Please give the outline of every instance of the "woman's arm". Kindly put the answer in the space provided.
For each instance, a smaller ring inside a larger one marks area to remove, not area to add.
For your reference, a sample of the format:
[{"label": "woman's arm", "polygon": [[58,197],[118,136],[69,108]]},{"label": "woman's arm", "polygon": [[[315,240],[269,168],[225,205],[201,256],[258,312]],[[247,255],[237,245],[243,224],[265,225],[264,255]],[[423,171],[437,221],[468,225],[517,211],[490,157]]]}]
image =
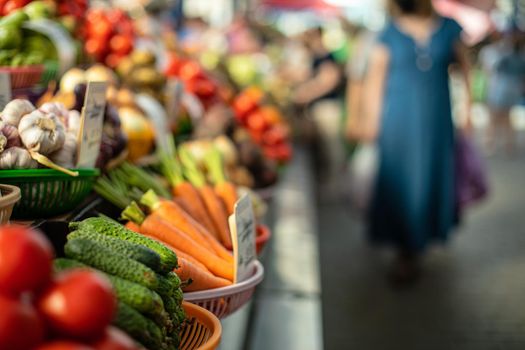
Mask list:
[{"label": "woman's arm", "polygon": [[306,104],[311,102],[318,98],[319,98],[336,88],[342,77],[341,69],[333,62],[325,62],[320,65],[318,73],[313,77],[296,88],[293,97],[294,102],[298,104]]},{"label": "woman's arm", "polygon": [[472,120],[471,116],[472,100],[472,93],[470,75],[471,70],[471,66],[468,54],[468,50],[466,46],[460,41],[455,44],[454,48],[457,62],[459,66],[459,70],[463,80],[464,80],[466,92],[465,90],[466,101],[465,112],[466,113],[465,118],[464,129],[468,132],[470,132],[472,128]]},{"label": "woman's arm", "polygon": [[365,78],[363,90],[363,116],[360,139],[364,141],[374,141],[378,136],[380,128],[380,122],[383,105],[384,92],[389,60],[389,53],[387,48],[382,45],[378,45],[373,50],[371,54],[369,67]]}]

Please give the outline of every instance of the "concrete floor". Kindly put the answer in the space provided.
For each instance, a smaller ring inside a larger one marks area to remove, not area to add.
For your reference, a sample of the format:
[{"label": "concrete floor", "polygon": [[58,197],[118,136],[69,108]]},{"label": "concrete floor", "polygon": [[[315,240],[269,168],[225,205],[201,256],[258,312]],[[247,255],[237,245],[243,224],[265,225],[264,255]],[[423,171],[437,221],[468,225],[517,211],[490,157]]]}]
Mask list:
[{"label": "concrete floor", "polygon": [[425,274],[419,284],[407,290],[394,290],[387,284],[385,275],[392,252],[372,249],[365,241],[362,220],[344,203],[322,201],[318,204],[321,268],[324,349],[339,349],[389,350],[398,349],[453,349],[470,350],[499,349],[512,350],[525,349],[525,156],[512,159],[504,156],[495,156],[488,160],[492,190],[490,198],[479,206],[470,210],[462,227],[454,234],[446,247],[434,247],[424,261]]}]

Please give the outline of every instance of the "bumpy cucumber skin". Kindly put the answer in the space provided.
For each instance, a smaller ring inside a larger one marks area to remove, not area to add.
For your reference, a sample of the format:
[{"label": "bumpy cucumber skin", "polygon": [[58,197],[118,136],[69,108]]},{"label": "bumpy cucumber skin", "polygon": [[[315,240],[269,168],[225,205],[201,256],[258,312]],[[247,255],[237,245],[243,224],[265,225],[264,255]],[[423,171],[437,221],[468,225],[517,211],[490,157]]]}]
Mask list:
[{"label": "bumpy cucumber skin", "polygon": [[117,314],[113,321],[113,324],[128,334],[133,338],[142,344],[143,344],[149,349],[166,349],[167,345],[164,341],[165,339],[160,328],[151,320],[147,318],[131,307],[124,303],[119,301],[118,304]]},{"label": "bumpy cucumber skin", "polygon": [[69,227],[74,230],[93,232],[118,238],[138,244],[144,245],[159,254],[161,261],[160,271],[163,273],[167,273],[174,270],[178,265],[177,257],[175,253],[161,243],[139,234],[128,229],[122,225],[107,218],[101,217],[91,217],[79,222],[70,222]]},{"label": "bumpy cucumber skin", "polygon": [[144,264],[145,265],[156,271],[160,271],[160,257],[156,252],[145,246],[110,236],[101,234],[94,232],[89,232],[85,230],[81,231],[74,231],[67,236],[68,240],[76,238],[84,238],[93,240],[98,242],[120,254]]},{"label": "bumpy cucumber skin", "polygon": [[101,243],[83,238],[70,239],[65,245],[64,250],[66,257],[77,260],[85,264],[93,267],[107,273],[142,285],[150,289],[157,291],[159,287],[159,279],[155,272],[146,266],[134,260],[121,255],[105,247]]}]

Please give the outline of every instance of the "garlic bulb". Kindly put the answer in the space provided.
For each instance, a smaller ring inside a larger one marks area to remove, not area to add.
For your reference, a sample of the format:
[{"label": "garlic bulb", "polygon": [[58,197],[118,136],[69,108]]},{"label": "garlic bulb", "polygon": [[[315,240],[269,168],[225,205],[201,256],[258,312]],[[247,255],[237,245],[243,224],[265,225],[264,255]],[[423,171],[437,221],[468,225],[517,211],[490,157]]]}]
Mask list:
[{"label": "garlic bulb", "polygon": [[5,123],[7,122],[0,121],[0,134],[2,134],[6,139],[6,143],[5,148],[16,147],[22,146],[21,145],[21,141],[19,137],[18,130],[15,126]]},{"label": "garlic bulb", "polygon": [[57,115],[65,124],[68,117],[69,111],[62,103],[58,102],[48,102],[44,104],[38,109],[48,114],[50,114],[49,113]]},{"label": "garlic bulb", "polygon": [[50,154],[60,149],[63,145],[65,141],[65,132],[63,124],[55,114],[45,114],[41,110],[36,110],[31,113],[23,117],[20,121],[18,129],[21,139],[26,148],[31,151],[35,151],[41,154],[46,155]]},{"label": "garlic bulb", "polygon": [[68,168],[75,168],[74,164],[76,163],[77,139],[76,135],[70,133],[66,134],[65,142],[61,149],[51,154],[49,158],[53,162],[63,167]]},{"label": "garlic bulb", "polygon": [[72,134],[78,137],[78,136],[80,129],[81,118],[79,112],[75,110],[71,110],[68,115],[67,124],[66,123],[67,132]]},{"label": "garlic bulb", "polygon": [[37,168],[38,164],[35,160],[33,160],[29,152],[25,149],[18,147],[10,147],[0,154],[0,169],[30,169]]},{"label": "garlic bulb", "polygon": [[1,119],[5,122],[9,124],[14,126],[18,126],[20,121],[23,116],[32,112],[36,109],[32,104],[32,103],[27,100],[21,99],[16,99],[9,102],[5,107],[1,114]]}]

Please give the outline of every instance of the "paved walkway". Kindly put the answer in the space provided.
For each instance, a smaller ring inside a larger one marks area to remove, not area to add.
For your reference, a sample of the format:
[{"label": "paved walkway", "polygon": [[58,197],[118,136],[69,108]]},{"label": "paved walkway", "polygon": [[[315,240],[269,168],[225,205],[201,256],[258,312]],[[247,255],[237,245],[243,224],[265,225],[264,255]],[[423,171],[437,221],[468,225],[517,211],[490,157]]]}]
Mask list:
[{"label": "paved walkway", "polygon": [[364,240],[362,221],[343,204],[321,202],[318,207],[320,240],[324,345],[327,350],[338,349],[389,350],[443,349],[480,350],[490,349],[525,350],[525,157],[513,160],[502,156],[489,159],[492,190],[490,199],[469,213],[462,228],[452,238],[447,247],[436,247],[429,253],[425,262],[425,274],[419,285],[409,290],[395,291],[386,284],[385,274],[391,253],[370,248]]}]

